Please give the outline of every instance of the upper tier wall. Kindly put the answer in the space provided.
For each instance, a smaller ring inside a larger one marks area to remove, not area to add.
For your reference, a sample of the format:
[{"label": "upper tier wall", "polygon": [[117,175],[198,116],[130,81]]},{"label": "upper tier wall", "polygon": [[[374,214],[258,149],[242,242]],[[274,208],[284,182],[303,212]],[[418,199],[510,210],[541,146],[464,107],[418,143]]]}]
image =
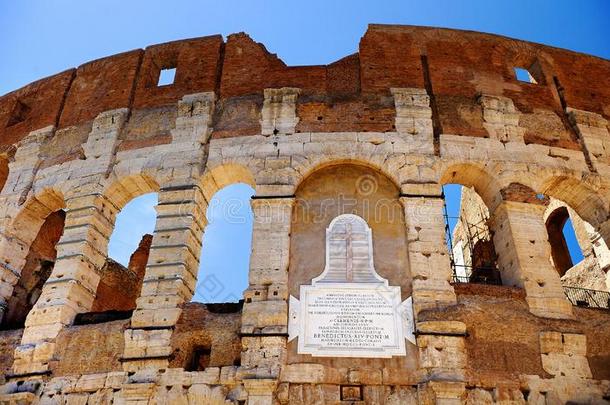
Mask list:
[{"label": "upper tier wall", "polygon": [[[219,35],[160,44],[104,58],[38,81],[0,97],[0,146],[5,150],[33,130],[53,125],[58,129],[87,124],[102,111],[125,107],[145,113],[150,109],[171,108],[185,94],[214,91],[219,99],[213,125],[216,138],[260,133],[258,110],[251,107],[263,105],[263,88],[296,87],[302,89],[297,103],[298,132],[371,131],[393,131],[395,113],[390,87],[425,87],[434,100],[434,119],[437,130],[443,133],[471,136],[489,136],[483,125],[483,112],[477,98],[480,93],[510,97],[522,114],[520,125],[526,128],[525,142],[542,144],[578,150],[580,146],[565,117],[565,106],[597,113],[610,119],[610,61],[587,55],[489,34],[445,29],[404,26],[371,25],[359,44],[359,52],[326,66],[288,67],[277,57],[243,33],[230,35],[226,43]],[[160,69],[176,67],[175,84],[158,87],[156,82]],[[538,84],[522,83],[515,78],[513,67],[525,67],[536,77]],[[138,148],[137,135],[132,139],[129,133],[123,141]],[[148,137],[164,137],[162,131]]]}]

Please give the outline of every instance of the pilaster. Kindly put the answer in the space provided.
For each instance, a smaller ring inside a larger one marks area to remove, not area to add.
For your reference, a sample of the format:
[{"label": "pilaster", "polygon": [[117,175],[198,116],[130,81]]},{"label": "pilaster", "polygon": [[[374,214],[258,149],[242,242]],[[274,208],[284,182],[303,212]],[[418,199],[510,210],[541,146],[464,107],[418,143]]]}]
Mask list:
[{"label": "pilaster", "polygon": [[199,186],[192,184],[186,184],[181,186],[172,186],[161,189],[159,193],[159,203],[157,207],[157,220],[141,293],[136,303],[137,307],[132,316],[130,328],[125,331],[125,346],[122,360],[125,371],[131,371],[151,367],[166,368],[172,353],[171,340],[173,329],[181,314],[183,304],[192,298],[196,284],[201,246],[201,239],[206,221],[205,212],[207,204]]},{"label": "pilaster", "polygon": [[251,200],[254,218],[249,278],[249,286],[244,295],[245,300],[242,317],[242,344],[245,350],[242,356],[242,366],[255,376],[268,376],[277,377],[286,355],[288,312],[288,273],[291,219],[295,199],[291,196],[258,197]]},{"label": "pilaster", "polygon": [[456,296],[453,288],[450,283],[452,273],[445,238],[445,226],[443,212],[443,200],[440,185],[430,185],[424,194],[416,195],[403,195],[400,200],[404,208],[408,242],[409,267],[413,281],[412,288],[413,304],[416,321],[421,310],[440,308],[456,304]]},{"label": "pilaster", "polygon": [[572,318],[572,306],[566,298],[561,284],[559,275],[550,262],[550,247],[547,233],[543,218],[545,205],[511,201],[502,201],[491,215],[491,228],[498,258],[498,264],[502,279],[504,284],[524,288],[526,293],[526,299],[533,314],[543,317],[556,318]]}]

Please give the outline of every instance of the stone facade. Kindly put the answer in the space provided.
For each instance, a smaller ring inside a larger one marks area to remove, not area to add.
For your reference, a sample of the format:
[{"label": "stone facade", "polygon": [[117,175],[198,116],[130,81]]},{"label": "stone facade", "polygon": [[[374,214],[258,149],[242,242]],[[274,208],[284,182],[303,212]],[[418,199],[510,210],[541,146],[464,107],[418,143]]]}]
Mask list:
[{"label": "stone facade", "polygon": [[[587,257],[595,256],[598,272],[608,273],[610,231],[610,152],[607,147],[610,112],[610,62],[590,56],[487,34],[418,27],[370,25],[356,53],[326,66],[289,67],[244,33],[171,42],[90,62],[0,97],[0,179],[5,179],[0,198],[0,316],[7,316],[12,297],[21,292],[32,270],[32,257],[44,257],[53,264],[25,321],[23,330],[0,330],[0,404],[53,403],[307,404],[604,403],[610,399],[610,312],[572,307],[563,292],[559,273],[554,268],[546,223],[548,202],[539,200],[537,193],[562,202],[579,218],[588,238]],[[289,296],[323,272],[325,229],[333,218],[348,213],[362,217],[371,229],[376,272],[413,301],[416,344],[407,342],[406,355],[389,358],[320,358],[298,352],[296,341],[288,341]],[[248,285],[242,305],[192,304],[208,204],[218,190],[233,183],[249,183],[256,191],[252,204],[255,219]],[[481,197],[503,286],[452,283],[451,259],[445,243],[442,184],[463,184]],[[128,270],[108,265],[107,246],[117,213],[134,197],[153,191],[159,194],[155,232],[134,255]],[[38,249],[46,219],[65,212],[63,231],[52,249]],[[156,86],[160,69],[177,68],[174,84]],[[512,70],[527,65],[538,83],[518,82]],[[114,302],[106,297],[116,283],[133,285],[128,292]]]}]

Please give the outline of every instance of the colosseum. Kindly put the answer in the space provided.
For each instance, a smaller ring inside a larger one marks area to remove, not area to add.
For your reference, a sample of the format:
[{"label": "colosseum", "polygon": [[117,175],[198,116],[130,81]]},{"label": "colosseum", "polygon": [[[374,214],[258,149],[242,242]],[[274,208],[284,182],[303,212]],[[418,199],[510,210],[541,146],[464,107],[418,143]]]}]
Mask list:
[{"label": "colosseum", "polygon": [[[412,26],[370,25],[356,52],[326,66],[288,66],[244,33],[170,42],[99,59],[30,84],[0,98],[0,403],[5,404],[493,404],[610,404],[610,160],[610,60],[484,33]],[[197,279],[207,208],[216,192],[238,182],[255,189],[251,202],[254,219],[247,289],[239,303],[191,303]],[[127,267],[108,259],[108,243],[118,213],[132,199],[152,191],[158,195],[154,235],[144,237]],[[461,215],[454,229],[447,231],[443,186],[462,185]],[[585,259],[576,264],[571,260],[562,230],[569,219]],[[160,85],[160,73],[175,69],[174,82]]]}]

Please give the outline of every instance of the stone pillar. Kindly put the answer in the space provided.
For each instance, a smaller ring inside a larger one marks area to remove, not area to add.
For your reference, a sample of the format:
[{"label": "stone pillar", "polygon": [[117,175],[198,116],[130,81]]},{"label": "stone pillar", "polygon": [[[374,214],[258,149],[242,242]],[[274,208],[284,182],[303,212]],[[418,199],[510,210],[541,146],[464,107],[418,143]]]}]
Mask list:
[{"label": "stone pillar", "polygon": [[400,200],[404,208],[408,242],[409,268],[413,279],[412,290],[413,304],[416,321],[419,312],[426,309],[440,308],[456,304],[456,298],[454,290],[450,283],[452,272],[445,237],[445,222],[444,224],[442,189],[440,185],[415,185],[403,185],[403,195]]},{"label": "stone pillar", "polygon": [[255,377],[277,377],[286,357],[288,314],[288,272],[291,222],[294,197],[255,197],[252,201],[254,217],[249,277],[249,286],[244,295],[245,300],[242,317],[242,343],[244,350],[242,354],[242,367]]},{"label": "stone pillar", "polygon": [[466,330],[466,326],[463,322],[447,320],[445,321],[419,321],[417,324],[417,344],[419,351],[419,367],[425,374],[425,379],[429,381],[449,381],[462,382],[465,378],[465,371],[467,360],[465,337],[467,336]]},{"label": "stone pillar", "polygon": [[526,299],[533,314],[543,317],[556,318],[572,318],[572,306],[564,294],[559,275],[552,265],[550,260],[551,252],[546,229],[543,218],[545,205],[512,201],[504,201],[499,204],[491,215],[491,228],[498,258],[498,264],[503,284],[524,288],[526,293]]},{"label": "stone pillar", "polygon": [[452,274],[450,261],[446,244],[442,189],[438,184],[409,184],[402,187],[402,196],[400,200],[404,207],[407,227],[409,266],[413,281],[412,286],[413,307],[416,323],[416,334],[419,357],[419,364],[424,380],[433,385],[438,381],[444,381],[448,384],[462,384],[466,362],[465,344],[466,328],[464,323],[457,321],[427,321],[420,313],[425,310],[433,310],[457,304],[456,295],[450,282]]},{"label": "stone pillar", "polygon": [[58,255],[53,271],[44,286],[40,297],[26,319],[21,345],[16,348],[13,369],[14,374],[44,373],[48,371],[55,347],[55,339],[63,327],[71,324],[77,313],[89,311],[93,303],[100,278],[99,273],[106,260],[105,253],[113,222],[118,209],[102,196],[83,190],[84,195],[73,197],[67,200],[66,217],[64,232],[57,246]]},{"label": "stone pillar", "polygon": [[[83,146],[86,159],[73,162],[72,170],[78,173],[79,180],[72,187],[66,201],[66,218],[63,235],[57,245],[57,259],[52,273],[44,286],[40,297],[26,319],[21,345],[16,348],[13,372],[17,374],[45,373],[49,370],[48,362],[52,359],[55,346],[55,339],[62,328],[72,323],[76,314],[89,311],[92,306],[100,278],[99,271],[105,265],[108,239],[112,231],[115,217],[119,209],[108,199],[100,193],[100,186],[112,167],[118,137],[128,115],[128,109],[123,108],[100,113],[94,120],[87,141]],[[37,170],[34,170],[30,181],[32,184]],[[36,143],[43,143],[38,138]]]},{"label": "stone pillar", "polygon": [[193,295],[196,284],[201,246],[201,239],[206,221],[205,213],[207,204],[200,188],[193,184],[188,184],[162,188],[159,193],[159,199],[157,221],[140,297],[136,301],[137,307],[133,314],[130,327],[125,332],[125,345],[123,357],[123,366],[125,371],[133,371],[145,368],[164,368],[168,366],[169,358],[172,353],[171,340],[173,329],[182,312],[182,304],[189,302]]},{"label": "stone pillar", "polygon": [[171,132],[172,138],[171,151],[163,156],[163,167],[172,181],[171,185],[161,188],[157,208],[157,220],[140,296],[137,300],[130,327],[124,332],[125,346],[122,360],[124,371],[135,371],[146,368],[167,368],[172,353],[171,338],[174,327],[182,312],[182,304],[190,301],[194,293],[198,273],[203,231],[207,221],[206,216],[207,202],[201,189],[194,179],[200,175],[201,162],[205,161],[203,144],[207,142],[212,130],[210,126],[214,109],[215,95],[212,91],[183,96],[178,103],[176,125]]}]

